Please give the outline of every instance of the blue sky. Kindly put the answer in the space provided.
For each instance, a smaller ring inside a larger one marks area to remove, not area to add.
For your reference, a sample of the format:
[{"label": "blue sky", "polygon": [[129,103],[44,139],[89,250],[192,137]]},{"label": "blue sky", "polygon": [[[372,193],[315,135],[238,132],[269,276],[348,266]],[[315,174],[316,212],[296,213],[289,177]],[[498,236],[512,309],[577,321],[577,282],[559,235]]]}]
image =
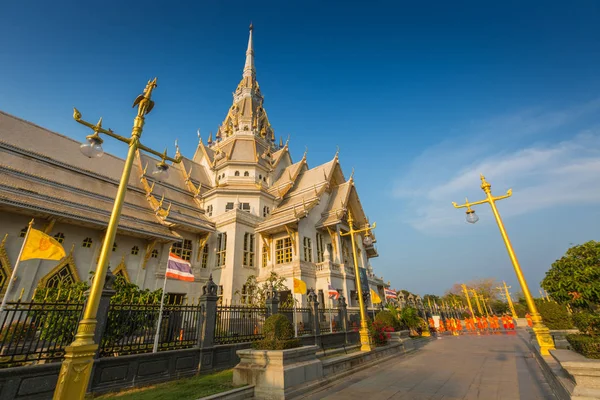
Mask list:
[{"label": "blue sky", "polygon": [[[393,286],[421,293],[442,293],[454,283],[491,276],[517,286],[516,279],[489,208],[477,207],[481,220],[474,226],[465,224],[463,211],[454,209],[450,202],[483,198],[478,175],[484,173],[498,196],[512,186],[514,196],[497,204],[533,292],[547,269],[571,245],[598,238],[600,190],[600,3],[595,1],[561,2],[430,2],[422,5],[406,2],[319,2],[315,1],[225,2],[120,2],[32,1],[5,3],[0,18],[0,109],[80,140],[87,134],[70,118],[75,104],[89,121],[103,116],[105,126],[127,135],[134,115],[131,104],[149,79],[157,75],[156,106],[146,123],[143,141],[154,148],[172,147],[177,137],[185,155],[191,156],[197,143],[196,131],[199,127],[205,138],[223,119],[242,71],[249,21],[254,22],[257,75],[275,134],[287,137],[296,160],[307,146],[310,167],[331,159],[340,145],[340,160],[347,176],[354,166],[356,182],[366,212],[377,225],[379,257],[371,263]],[[124,148],[107,140],[105,150],[124,156]]]}]

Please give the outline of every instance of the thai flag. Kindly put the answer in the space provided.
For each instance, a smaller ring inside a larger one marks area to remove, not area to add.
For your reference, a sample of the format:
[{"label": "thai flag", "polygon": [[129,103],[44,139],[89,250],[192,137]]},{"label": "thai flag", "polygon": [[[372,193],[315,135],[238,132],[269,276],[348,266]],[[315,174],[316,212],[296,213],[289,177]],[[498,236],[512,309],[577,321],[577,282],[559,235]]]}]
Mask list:
[{"label": "thai flag", "polygon": [[328,286],[329,298],[335,298],[336,300],[339,299],[340,295],[338,291],[330,284]]},{"label": "thai flag", "polygon": [[170,252],[166,272],[166,277],[186,281],[194,281],[194,276],[192,272],[191,265],[189,261],[184,260],[180,257]]},{"label": "thai flag", "polygon": [[397,292],[394,290],[386,288],[385,291],[385,295],[386,299],[396,299],[397,297]]}]

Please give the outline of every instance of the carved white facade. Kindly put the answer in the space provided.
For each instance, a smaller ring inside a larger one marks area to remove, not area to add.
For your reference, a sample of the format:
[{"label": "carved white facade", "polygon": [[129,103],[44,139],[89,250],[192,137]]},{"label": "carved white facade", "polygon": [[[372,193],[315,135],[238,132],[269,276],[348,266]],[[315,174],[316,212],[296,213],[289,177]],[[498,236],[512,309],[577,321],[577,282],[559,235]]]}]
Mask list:
[{"label": "carved white facade", "polygon": [[[274,129],[269,122],[256,76],[251,28],[243,76],[233,96],[233,103],[213,140],[212,133],[205,144],[201,138],[192,158],[172,167],[168,178],[158,181],[146,169],[158,161],[138,152],[110,263],[112,271],[121,273],[140,287],[154,289],[160,287],[170,246],[175,243],[179,254],[191,260],[196,282],[169,281],[167,292],[183,294],[190,299],[199,297],[201,285],[212,275],[224,300],[234,301],[250,274],[263,281],[273,271],[286,278],[288,287],[293,287],[293,277],[304,280],[308,286],[327,294],[329,284],[343,292],[350,306],[357,305],[354,268],[350,239],[339,234],[348,231],[347,215],[350,210],[358,227],[368,224],[352,177],[345,179],[337,152],[331,161],[312,168],[308,166],[306,152],[298,162],[293,162],[287,143],[276,143]],[[0,234],[7,235],[0,248],[0,286],[14,265],[22,240],[19,233],[34,216],[37,227],[56,237],[64,236],[64,246],[69,256],[61,262],[32,260],[22,263],[12,296],[30,296],[38,285],[49,285],[61,278],[81,281],[95,268],[124,160],[108,155],[98,159],[89,159],[79,153],[77,142],[0,111]],[[370,287],[383,298],[384,281],[374,275],[368,259],[378,256],[375,246],[364,247],[362,237],[356,236],[358,265],[366,269]]]}]

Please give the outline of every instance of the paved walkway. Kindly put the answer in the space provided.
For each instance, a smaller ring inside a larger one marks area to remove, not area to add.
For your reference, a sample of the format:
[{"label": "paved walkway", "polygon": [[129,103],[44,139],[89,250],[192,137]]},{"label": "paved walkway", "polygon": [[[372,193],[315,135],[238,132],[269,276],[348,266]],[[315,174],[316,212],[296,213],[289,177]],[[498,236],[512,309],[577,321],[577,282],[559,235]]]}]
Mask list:
[{"label": "paved walkway", "polygon": [[412,355],[391,360],[344,378],[340,383],[302,397],[306,400],[351,400],[356,399],[367,400],[408,399],[414,400],[431,399],[453,399],[518,400],[555,399],[536,361],[521,338],[515,335],[468,336],[446,337],[431,342]]}]

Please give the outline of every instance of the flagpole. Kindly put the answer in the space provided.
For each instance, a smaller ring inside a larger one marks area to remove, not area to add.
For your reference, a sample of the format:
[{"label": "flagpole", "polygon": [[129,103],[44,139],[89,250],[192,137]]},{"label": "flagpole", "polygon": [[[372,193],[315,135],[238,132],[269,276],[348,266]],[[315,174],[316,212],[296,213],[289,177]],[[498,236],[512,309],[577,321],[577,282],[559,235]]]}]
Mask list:
[{"label": "flagpole", "polygon": [[13,270],[4,296],[2,302],[0,306],[0,314],[3,312],[6,306],[7,300],[13,284],[20,261],[25,245],[26,245],[29,234],[34,221],[34,218],[30,222],[19,253],[15,266]]},{"label": "flagpole", "polygon": [[159,313],[154,341],[153,349],[153,353],[156,353],[158,351],[159,337],[163,311],[164,305],[164,300],[166,288],[167,280],[167,272],[165,269],[165,274],[162,292]]},{"label": "flagpole", "polygon": [[332,313],[333,303],[333,299],[334,298],[330,297],[331,304],[329,309],[330,329],[330,333],[333,333],[333,328]]},{"label": "flagpole", "polygon": [[297,312],[296,305],[296,299],[295,295],[296,293],[294,291],[293,296],[293,317],[294,325],[295,337],[298,337],[298,324],[296,312]]}]

